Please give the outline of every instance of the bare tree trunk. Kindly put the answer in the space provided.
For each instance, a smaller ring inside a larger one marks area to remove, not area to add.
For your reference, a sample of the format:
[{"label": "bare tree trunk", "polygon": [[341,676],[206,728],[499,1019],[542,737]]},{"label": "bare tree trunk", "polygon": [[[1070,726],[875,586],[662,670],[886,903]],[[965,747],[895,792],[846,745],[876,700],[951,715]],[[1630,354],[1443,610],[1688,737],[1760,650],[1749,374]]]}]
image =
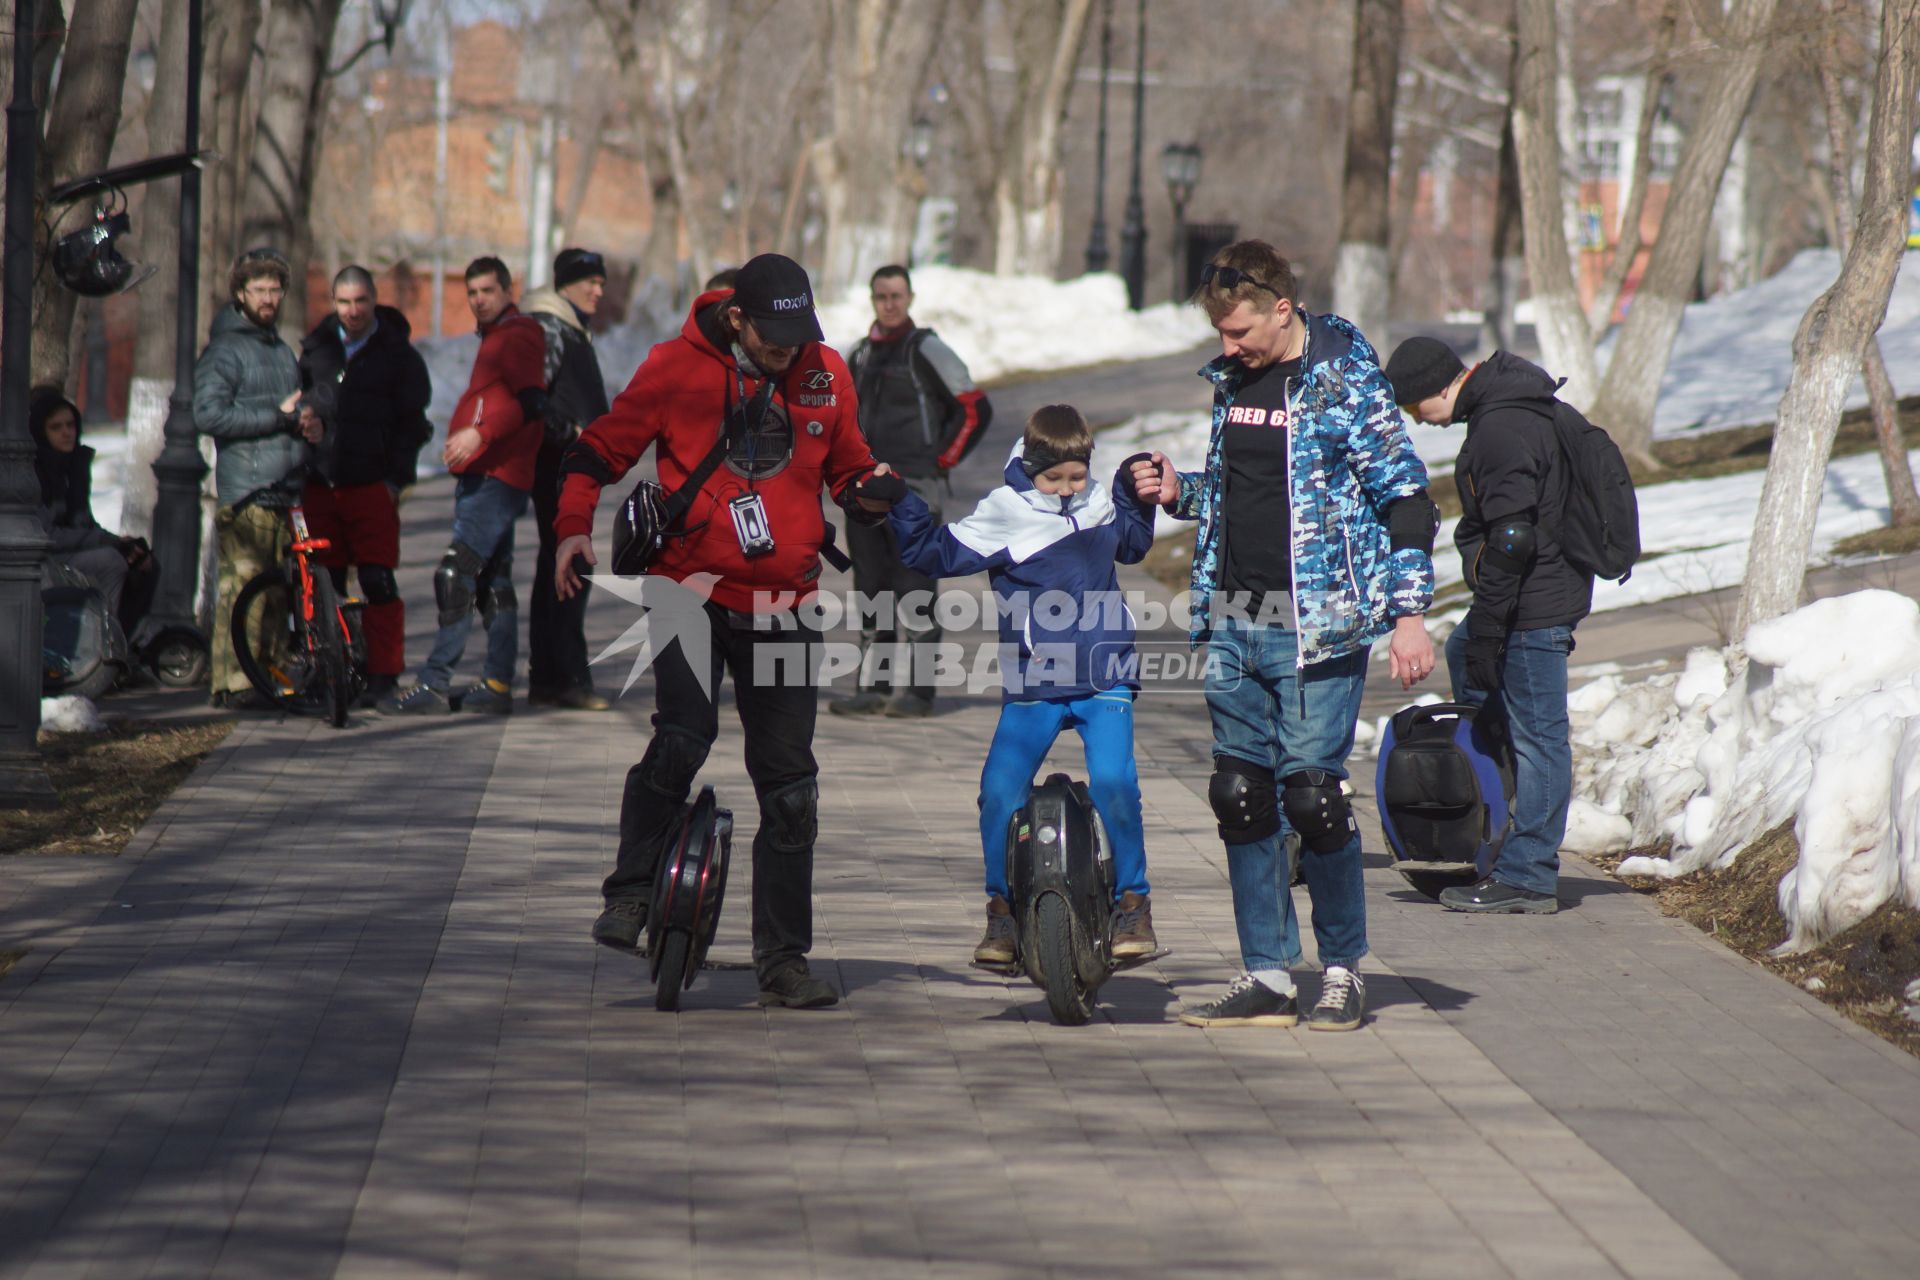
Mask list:
[{"label": "bare tree trunk", "polygon": [[1513,118],[1514,141],[1521,188],[1525,252],[1540,348],[1549,370],[1566,378],[1565,399],[1582,408],[1591,402],[1598,381],[1592,343],[1578,295],[1563,219],[1561,152],[1556,116],[1556,0],[1518,0],[1516,70]]},{"label": "bare tree trunk", "polygon": [[1514,108],[1518,85],[1517,10],[1509,22],[1508,95],[1502,122],[1494,203],[1488,293],[1479,340],[1482,353],[1515,346],[1514,308],[1525,268],[1522,200],[1514,124]]},{"label": "bare tree trunk", "polygon": [[[1897,397],[1875,336],[1867,341],[1862,369],[1868,392],[1870,410],[1890,504],[1890,523],[1894,528],[1920,524],[1920,500],[1898,417]],[[1835,246],[1843,253],[1847,251],[1856,215],[1852,190],[1853,154],[1853,118],[1848,109],[1842,79],[1843,59],[1836,22],[1821,43],[1817,71],[1821,86],[1828,140],[1828,184],[1834,208]]]},{"label": "bare tree trunk", "polygon": [[[144,537],[151,533],[157,486],[151,465],[164,445],[163,431],[175,374],[178,272],[165,266],[177,262],[180,242],[178,178],[150,184],[143,193],[142,254],[163,267],[137,291],[138,314],[127,418],[128,451],[120,532]],[[149,97],[146,124],[149,148],[157,153],[180,149],[185,125],[187,16],[184,3],[163,6],[153,89]]]},{"label": "bare tree trunk", "polygon": [[1784,614],[1798,605],[1830,452],[1844,403],[1868,342],[1883,321],[1905,246],[1912,142],[1915,129],[1916,58],[1920,58],[1920,0],[1884,0],[1880,55],[1875,79],[1865,181],[1856,228],[1837,281],[1807,310],[1794,339],[1794,371],[1780,406],[1771,457],[1756,518],[1737,630],[1743,638],[1755,623]]},{"label": "bare tree trunk", "polygon": [[1013,47],[1016,64],[1016,86],[1006,118],[1006,138],[995,183],[996,234],[995,274],[1051,274],[1057,269],[1062,237],[1060,178],[1060,133],[1075,80],[1076,67],[1091,8],[1091,0],[1027,0],[1015,17]]},{"label": "bare tree trunk", "polygon": [[1644,83],[1629,190],[1621,216],[1618,238],[1603,278],[1588,311],[1589,328],[1596,340],[1606,333],[1626,279],[1641,248],[1641,223],[1651,177],[1653,137],[1658,117],[1661,92],[1668,76],[1668,63],[1679,17],[1678,0],[1664,0],[1654,31],[1654,46]]},{"label": "bare tree trunk", "polygon": [[566,201],[560,216],[560,236],[571,243],[578,243],[578,223],[582,215],[603,140],[607,119],[605,111],[596,111],[589,131],[584,141],[576,141],[575,154],[575,165]]},{"label": "bare tree trunk", "polygon": [[814,289],[829,301],[862,282],[863,273],[886,262],[902,260],[910,242],[914,208],[902,179],[900,158],[911,109],[936,43],[940,22],[940,0],[827,0],[831,31],[827,65],[831,86],[831,132],[815,144],[814,169],[826,212],[826,246]]},{"label": "bare tree trunk", "polygon": [[[137,0],[91,0],[79,6],[67,33],[56,93],[46,112],[45,140],[39,152],[37,170],[42,196],[50,187],[94,173],[107,166],[117,130]],[[52,245],[48,234],[51,218],[36,220],[32,379],[35,384],[67,385],[71,361],[78,296],[61,285],[48,266]],[[80,230],[90,217],[91,202],[81,202],[81,207],[68,206],[60,231]]]},{"label": "bare tree trunk", "polygon": [[206,0],[202,97],[203,146],[220,156],[202,175],[202,247],[200,268],[202,296],[197,340],[206,333],[216,309],[232,301],[226,289],[228,268],[240,250],[240,200],[245,188],[246,160],[251,154],[255,116],[251,108],[255,42],[263,20],[263,0]]},{"label": "bare tree trunk", "polygon": [[[1386,349],[1391,309],[1391,169],[1394,135],[1394,109],[1404,18],[1402,0],[1360,0],[1356,5],[1341,212],[1341,227],[1332,280],[1334,311],[1351,321],[1377,348]],[[1419,171],[1403,172],[1402,182],[1418,184]]]},{"label": "bare tree trunk", "polygon": [[269,55],[242,206],[242,243],[272,245],[285,254],[293,270],[281,321],[304,329],[306,321],[306,275],[311,252],[310,208],[325,120],[326,70],[343,0],[276,0],[262,42]]},{"label": "bare tree trunk", "polygon": [[1648,467],[1658,466],[1651,453],[1655,407],[1675,339],[1702,262],[1719,188],[1745,117],[1766,47],[1776,0],[1731,0],[1721,44],[1723,57],[1709,79],[1698,116],[1689,131],[1662,216],[1660,232],[1615,347],[1607,376],[1591,416],[1604,423],[1625,454]]}]

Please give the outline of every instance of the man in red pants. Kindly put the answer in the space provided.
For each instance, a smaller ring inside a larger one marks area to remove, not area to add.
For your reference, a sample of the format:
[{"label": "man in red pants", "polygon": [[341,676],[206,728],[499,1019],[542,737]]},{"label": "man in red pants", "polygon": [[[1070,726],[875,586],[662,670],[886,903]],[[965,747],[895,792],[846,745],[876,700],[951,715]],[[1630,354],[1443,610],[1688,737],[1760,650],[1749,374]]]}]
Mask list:
[{"label": "man in red pants", "polygon": [[399,553],[398,494],[415,480],[417,453],[432,434],[425,412],[432,395],[425,362],[410,344],[410,324],[399,310],[377,304],[373,276],[362,266],[345,266],[331,285],[334,314],[305,337],[300,361],[302,426],[317,422],[322,430],[303,503],[311,533],[331,543],[319,558],[344,594],[347,567],[356,565],[363,598],[369,684],[365,706],[392,690],[404,665],[404,609],[394,579]]}]

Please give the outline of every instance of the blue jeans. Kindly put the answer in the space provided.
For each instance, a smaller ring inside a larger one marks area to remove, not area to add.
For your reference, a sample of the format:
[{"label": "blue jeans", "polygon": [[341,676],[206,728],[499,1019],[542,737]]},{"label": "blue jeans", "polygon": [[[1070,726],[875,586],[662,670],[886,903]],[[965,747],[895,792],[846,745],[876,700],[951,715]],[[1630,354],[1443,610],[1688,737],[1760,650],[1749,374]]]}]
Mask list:
[{"label": "blue jeans", "polygon": [[1502,688],[1494,694],[1465,686],[1464,648],[1469,636],[1464,622],[1451,635],[1445,647],[1456,702],[1491,707],[1511,743],[1514,755],[1516,792],[1511,827],[1491,875],[1502,884],[1544,894],[1556,893],[1560,844],[1564,836],[1572,786],[1572,757],[1568,711],[1568,656],[1574,646],[1572,628],[1562,626],[1510,632],[1502,667]]},{"label": "blue jeans", "polygon": [[1082,739],[1092,799],[1112,847],[1116,893],[1148,894],[1141,797],[1134,757],[1132,694],[1126,690],[1114,690],[1071,700],[1010,702],[1004,705],[983,770],[979,803],[986,892],[993,896],[1007,897],[1007,834],[1010,817],[1026,803],[1035,773],[1064,727],[1076,728]]},{"label": "blue jeans", "polygon": [[[1274,771],[1278,809],[1283,778],[1301,770],[1320,769],[1344,780],[1365,683],[1368,650],[1302,668],[1296,667],[1297,636],[1290,630],[1224,617],[1211,633],[1206,695],[1214,734],[1213,755],[1239,758]],[[1282,831],[1259,841],[1225,845],[1243,965],[1249,971],[1291,968],[1301,962],[1302,954],[1284,844],[1287,825],[1282,811]],[[1313,909],[1312,921],[1321,964],[1354,967],[1367,950],[1360,836],[1356,835],[1340,851],[1323,855],[1302,847],[1301,864]]]},{"label": "blue jeans", "polygon": [[[462,476],[457,481],[451,542],[466,546],[486,563],[482,573],[503,584],[511,583],[514,523],[527,508],[530,494],[492,477]],[[472,624],[472,610],[467,610],[455,621],[440,623],[430,654],[419,675],[419,682],[444,693],[450,689],[454,668],[461,660]],[[487,648],[482,675],[510,687],[517,656],[517,608],[495,608],[486,628]],[[478,575],[473,575],[465,583],[468,595],[474,594]]]}]

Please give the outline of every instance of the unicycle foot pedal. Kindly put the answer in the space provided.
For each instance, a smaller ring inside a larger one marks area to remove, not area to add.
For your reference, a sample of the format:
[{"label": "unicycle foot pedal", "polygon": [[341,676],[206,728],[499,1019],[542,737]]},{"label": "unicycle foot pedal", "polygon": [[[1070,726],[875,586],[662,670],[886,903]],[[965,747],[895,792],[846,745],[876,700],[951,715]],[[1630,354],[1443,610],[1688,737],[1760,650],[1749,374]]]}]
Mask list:
[{"label": "unicycle foot pedal", "polygon": [[1003,977],[1014,977],[1023,975],[1025,971],[1023,964],[1017,960],[1006,963],[996,963],[974,960],[970,961],[971,967]]},{"label": "unicycle foot pedal", "polygon": [[1170,949],[1162,948],[1153,952],[1139,956],[1124,958],[1117,958],[1112,961],[1112,968],[1116,971],[1123,971],[1161,960],[1171,954]]}]

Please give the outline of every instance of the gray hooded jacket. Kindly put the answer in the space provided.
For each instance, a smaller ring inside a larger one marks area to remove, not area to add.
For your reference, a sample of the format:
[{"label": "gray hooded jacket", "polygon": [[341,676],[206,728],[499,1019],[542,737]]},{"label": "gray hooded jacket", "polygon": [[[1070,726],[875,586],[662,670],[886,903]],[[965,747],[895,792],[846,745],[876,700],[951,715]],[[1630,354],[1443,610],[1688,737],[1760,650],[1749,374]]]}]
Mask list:
[{"label": "gray hooded jacket", "polygon": [[[196,430],[216,441],[216,484],[219,504],[229,507],[253,492],[282,480],[308,458],[308,445],[290,429],[278,406],[300,386],[297,356],[274,330],[261,328],[248,320],[236,303],[221,308],[212,322],[210,340],[195,366],[193,404]],[[265,506],[290,507],[294,495],[261,495],[256,501]]]}]

